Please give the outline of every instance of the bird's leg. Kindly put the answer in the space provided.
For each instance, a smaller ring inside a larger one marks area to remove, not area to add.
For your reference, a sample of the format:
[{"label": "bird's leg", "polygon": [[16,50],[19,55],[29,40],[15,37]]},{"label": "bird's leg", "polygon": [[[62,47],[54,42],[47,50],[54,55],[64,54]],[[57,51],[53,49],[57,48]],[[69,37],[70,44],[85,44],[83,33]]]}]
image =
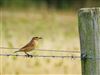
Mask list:
[{"label": "bird's leg", "polygon": [[34,57],[26,52],[25,53],[27,57],[32,57]]}]

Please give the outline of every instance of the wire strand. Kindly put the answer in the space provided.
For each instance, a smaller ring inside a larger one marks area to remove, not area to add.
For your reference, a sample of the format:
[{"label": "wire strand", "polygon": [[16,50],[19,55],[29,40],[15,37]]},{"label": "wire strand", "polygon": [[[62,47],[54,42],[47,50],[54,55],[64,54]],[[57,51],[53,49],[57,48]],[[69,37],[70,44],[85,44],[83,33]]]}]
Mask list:
[{"label": "wire strand", "polygon": [[[33,57],[45,57],[49,58],[47,57],[59,58],[80,58],[80,56],[59,56],[51,55],[53,56],[49,55],[30,55]],[[0,54],[0,56],[27,56],[25,55],[13,54]]]},{"label": "wire strand", "polygon": [[[80,51],[76,51],[72,50],[74,51],[70,50],[54,50],[42,49],[36,49],[34,50],[41,51],[46,51],[59,52],[65,52],[76,53],[80,53]],[[10,48],[4,47],[0,47],[0,49],[21,49],[19,48]]]}]

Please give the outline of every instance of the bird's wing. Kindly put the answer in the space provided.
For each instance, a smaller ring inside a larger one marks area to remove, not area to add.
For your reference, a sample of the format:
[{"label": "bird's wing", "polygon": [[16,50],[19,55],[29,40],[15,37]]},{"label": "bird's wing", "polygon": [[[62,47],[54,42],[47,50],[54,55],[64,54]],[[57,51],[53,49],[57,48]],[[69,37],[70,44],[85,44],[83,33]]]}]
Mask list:
[{"label": "bird's wing", "polygon": [[27,44],[19,50],[21,50],[21,51],[29,49],[30,45],[30,43]]}]

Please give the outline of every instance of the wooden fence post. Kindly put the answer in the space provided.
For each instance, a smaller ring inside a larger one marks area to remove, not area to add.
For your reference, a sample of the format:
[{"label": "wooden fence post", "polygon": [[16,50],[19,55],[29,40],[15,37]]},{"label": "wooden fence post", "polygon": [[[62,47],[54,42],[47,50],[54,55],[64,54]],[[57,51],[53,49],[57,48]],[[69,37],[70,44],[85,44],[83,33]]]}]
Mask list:
[{"label": "wooden fence post", "polygon": [[82,71],[82,75],[100,75],[100,8],[84,8],[80,9],[78,17],[79,23],[79,30],[80,38],[81,50],[81,54],[82,58],[81,59]]}]

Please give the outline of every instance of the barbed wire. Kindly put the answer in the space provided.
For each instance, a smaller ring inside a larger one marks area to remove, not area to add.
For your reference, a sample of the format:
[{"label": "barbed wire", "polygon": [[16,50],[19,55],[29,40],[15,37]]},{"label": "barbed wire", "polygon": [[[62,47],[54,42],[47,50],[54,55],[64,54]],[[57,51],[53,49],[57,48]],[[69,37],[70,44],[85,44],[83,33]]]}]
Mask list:
[{"label": "barbed wire", "polygon": [[[71,56],[65,55],[62,56],[58,55],[60,56],[50,55],[32,55],[28,56],[23,54],[24,55],[20,54],[22,55],[16,54],[0,54],[0,56],[17,56],[15,57],[19,56],[26,57],[32,57],[30,58],[34,57],[35,59],[35,57],[44,58],[66,58],[77,59],[77,58],[79,59],[83,59],[83,57],[81,56],[69,55]],[[89,57],[85,57],[85,59],[98,60],[100,60],[100,58]]]},{"label": "barbed wire", "polygon": [[[49,58],[47,57],[52,58],[80,58],[80,56],[72,56],[74,55],[70,56],[58,56],[50,55],[52,56],[48,55],[32,55],[29,57],[42,57]],[[66,50],[56,50],[52,49],[54,50],[42,49],[34,49],[38,51],[43,51],[56,52],[63,52],[76,53],[80,53],[80,51],[72,51],[68,50],[70,51]],[[28,55],[24,55],[14,54],[0,54],[0,56],[26,56]],[[19,50],[21,48],[12,48],[4,47],[0,47],[0,49],[18,49]]]},{"label": "barbed wire", "polygon": [[[76,58],[85,59],[83,58],[88,59],[93,59],[100,60],[100,57],[95,58],[93,57],[89,57],[77,56],[73,55],[67,56],[69,55],[63,56],[65,55],[61,56],[49,55],[30,55],[30,57],[45,57],[49,58],[47,57],[60,58]],[[34,50],[43,51],[49,51],[53,52],[51,51],[56,52],[65,52],[76,53],[80,53],[80,51],[72,51],[68,50],[70,51],[66,50],[52,50],[40,49],[36,49]],[[26,56],[28,55],[24,55],[14,54],[0,54],[0,56]],[[21,49],[19,48],[12,48],[4,47],[0,47],[0,49]]]},{"label": "barbed wire", "polygon": [[[45,57],[49,58],[47,57],[58,58],[80,58],[80,56],[72,56],[74,55],[70,56],[61,56],[49,55],[32,55],[29,57]],[[0,54],[0,56],[24,56],[25,57],[26,56],[27,58],[27,55],[23,55],[15,54]]]},{"label": "barbed wire", "polygon": [[[63,52],[76,53],[80,53],[80,51],[76,51],[72,50],[74,51],[70,50],[54,50],[50,49],[52,50],[44,49],[36,49],[34,50],[41,51],[45,51],[58,52]],[[4,47],[0,47],[0,49],[21,49],[19,48],[10,48]]]}]

